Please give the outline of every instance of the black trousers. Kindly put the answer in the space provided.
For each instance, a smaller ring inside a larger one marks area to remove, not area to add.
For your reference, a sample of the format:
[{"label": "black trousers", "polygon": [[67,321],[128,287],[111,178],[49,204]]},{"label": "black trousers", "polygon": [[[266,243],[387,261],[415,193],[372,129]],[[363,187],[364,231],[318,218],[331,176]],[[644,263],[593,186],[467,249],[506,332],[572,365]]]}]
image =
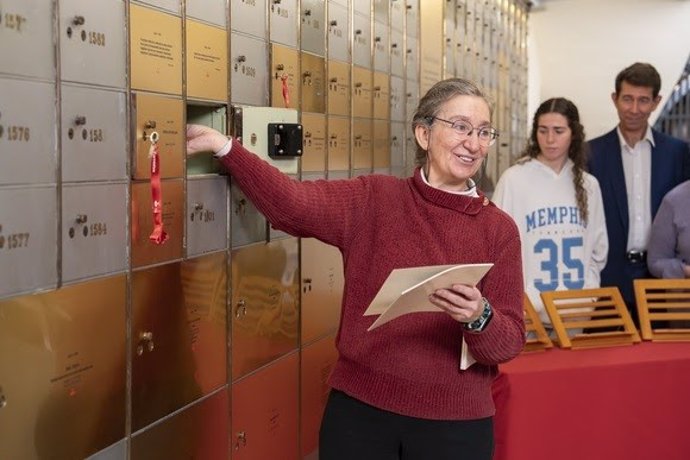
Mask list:
[{"label": "black trousers", "polygon": [[492,417],[475,420],[453,421],[430,420],[400,415],[373,407],[336,390],[332,390],[327,403],[320,430],[319,453],[319,460],[491,460],[494,446],[493,435],[493,421]]}]

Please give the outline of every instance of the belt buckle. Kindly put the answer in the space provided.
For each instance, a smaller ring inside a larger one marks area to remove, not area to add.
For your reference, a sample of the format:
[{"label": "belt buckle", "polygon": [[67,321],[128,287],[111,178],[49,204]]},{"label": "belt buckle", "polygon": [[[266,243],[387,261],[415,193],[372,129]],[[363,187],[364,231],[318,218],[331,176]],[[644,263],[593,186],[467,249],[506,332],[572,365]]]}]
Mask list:
[{"label": "belt buckle", "polygon": [[627,251],[626,256],[629,262],[634,263],[642,263],[646,261],[646,251],[642,251],[632,250],[628,252]]}]

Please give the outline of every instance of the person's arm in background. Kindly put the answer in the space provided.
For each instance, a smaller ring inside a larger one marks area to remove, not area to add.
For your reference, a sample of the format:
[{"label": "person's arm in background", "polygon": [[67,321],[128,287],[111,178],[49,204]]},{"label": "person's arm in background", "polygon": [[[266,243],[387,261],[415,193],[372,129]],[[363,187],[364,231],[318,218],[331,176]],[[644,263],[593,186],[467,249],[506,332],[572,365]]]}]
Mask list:
[{"label": "person's arm in background", "polygon": [[674,224],[674,211],[673,207],[668,199],[663,199],[652,225],[647,254],[647,262],[649,270],[654,277],[661,278],[683,278],[688,276],[688,266],[684,264],[682,260],[676,257],[677,231]]},{"label": "person's arm in background", "polygon": [[600,286],[600,273],[606,265],[609,245],[604,212],[603,201],[600,188],[597,180],[591,175],[592,183],[591,192],[588,197],[589,209],[587,227],[588,238],[592,240],[592,250],[590,258],[587,264],[587,271],[585,275],[585,288],[595,288]]}]

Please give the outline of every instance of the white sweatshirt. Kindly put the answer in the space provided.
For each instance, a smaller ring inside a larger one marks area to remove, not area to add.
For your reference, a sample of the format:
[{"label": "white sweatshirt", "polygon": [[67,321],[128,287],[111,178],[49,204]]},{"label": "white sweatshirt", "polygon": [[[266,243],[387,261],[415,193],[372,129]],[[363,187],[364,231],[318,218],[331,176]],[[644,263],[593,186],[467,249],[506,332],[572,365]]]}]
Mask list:
[{"label": "white sweatshirt", "polygon": [[606,264],[608,245],[603,205],[599,184],[592,174],[584,173],[584,184],[588,199],[588,223],[583,223],[578,209],[573,181],[573,163],[569,158],[559,174],[534,158],[526,162],[512,166],[503,173],[498,182],[492,198],[496,205],[513,217],[519,229],[521,237],[525,291],[545,324],[551,324],[538,293],[545,291],[590,288],[600,287],[600,272]]}]

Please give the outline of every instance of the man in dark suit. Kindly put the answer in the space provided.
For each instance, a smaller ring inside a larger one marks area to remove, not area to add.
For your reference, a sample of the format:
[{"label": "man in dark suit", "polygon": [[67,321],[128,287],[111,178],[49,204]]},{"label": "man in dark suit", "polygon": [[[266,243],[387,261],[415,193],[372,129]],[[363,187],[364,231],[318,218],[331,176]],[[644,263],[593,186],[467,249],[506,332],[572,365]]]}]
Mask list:
[{"label": "man in dark suit", "polygon": [[618,113],[619,125],[610,132],[590,141],[589,171],[598,179],[602,192],[609,243],[609,249],[607,263],[601,274],[601,286],[618,286],[636,324],[638,320],[633,288],[633,279],[651,277],[646,266],[646,251],[652,221],[665,194],[674,187],[690,177],[690,151],[687,143],[652,129],[648,123],[649,116],[655,110],[661,99],[660,95],[661,79],[655,68],[648,63],[636,63],[619,72],[615,82],[615,91],[611,96]]}]

